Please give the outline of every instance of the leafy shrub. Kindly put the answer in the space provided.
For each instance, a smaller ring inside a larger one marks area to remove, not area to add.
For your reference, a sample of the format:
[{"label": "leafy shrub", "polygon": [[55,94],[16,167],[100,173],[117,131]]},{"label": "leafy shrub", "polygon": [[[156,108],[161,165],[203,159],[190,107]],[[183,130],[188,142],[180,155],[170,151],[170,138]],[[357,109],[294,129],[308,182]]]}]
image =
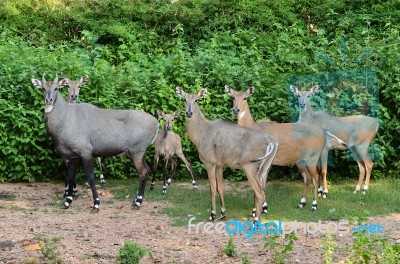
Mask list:
[{"label": "leafy shrub", "polygon": [[[352,66],[372,68],[376,70],[380,109],[380,128],[373,148],[379,149],[379,155],[374,167],[373,177],[399,177],[400,165],[397,154],[400,126],[398,119],[399,109],[393,106],[400,105],[399,85],[400,67],[398,56],[399,15],[393,12],[398,6],[398,1],[379,1],[371,5],[358,1],[345,6],[334,0],[316,4],[312,1],[219,1],[197,0],[173,1],[137,1],[133,4],[128,0],[105,1],[27,1],[7,0],[0,3],[0,146],[0,181],[30,181],[60,178],[62,162],[55,152],[52,140],[46,137],[43,119],[43,95],[31,85],[30,78],[40,78],[44,72],[49,80],[57,73],[65,73],[71,80],[87,74],[90,82],[81,89],[80,102],[89,102],[104,108],[141,109],[154,115],[156,110],[173,111],[183,106],[175,94],[175,86],[179,85],[188,90],[197,91],[202,87],[208,88],[210,94],[199,104],[207,118],[221,118],[236,121],[231,112],[232,103],[222,88],[227,84],[238,90],[243,90],[252,84],[257,90],[249,103],[255,120],[269,119],[280,122],[291,122],[292,116],[287,81],[289,77],[349,70]],[[185,133],[185,117],[181,114],[173,129],[183,137],[183,148],[197,175],[205,178],[205,168],[199,161],[197,152]],[[126,178],[135,173],[128,159],[110,158],[104,160],[106,172],[117,178]],[[270,178],[299,177],[296,169],[273,168]],[[355,162],[342,162],[329,173],[345,171],[358,171]],[[331,91],[331,98],[339,96],[345,100],[350,100],[349,94],[344,88]],[[228,177],[235,180],[245,179],[243,173],[235,170],[227,170]],[[354,110],[364,107],[368,97],[361,96],[354,103]],[[151,162],[154,151],[151,147],[145,157],[147,162]],[[343,35],[347,37],[348,45],[343,49],[340,39]],[[356,91],[360,88],[345,82],[346,89]],[[371,55],[361,58],[357,57],[369,49]],[[183,169],[177,171],[177,178],[186,173]],[[340,114],[338,107],[333,107],[334,114]],[[348,56],[343,60],[343,50]],[[326,54],[330,61],[319,54]]]},{"label": "leafy shrub", "polygon": [[145,256],[148,255],[152,258],[152,254],[151,250],[143,248],[138,244],[130,241],[125,241],[124,243],[119,250],[118,254],[116,258],[116,263],[121,264],[139,264],[141,259]]}]

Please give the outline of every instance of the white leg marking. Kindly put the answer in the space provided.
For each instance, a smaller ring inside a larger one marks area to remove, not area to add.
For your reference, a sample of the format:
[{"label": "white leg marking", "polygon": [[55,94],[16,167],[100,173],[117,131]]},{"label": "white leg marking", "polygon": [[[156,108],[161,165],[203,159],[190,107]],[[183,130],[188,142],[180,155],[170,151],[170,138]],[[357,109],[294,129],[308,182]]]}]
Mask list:
[{"label": "white leg marking", "polygon": [[355,195],[359,190],[360,192],[360,184],[359,186],[357,183],[356,188],[354,192]]},{"label": "white leg marking", "polygon": [[308,183],[307,182],[307,176],[305,172],[300,173],[302,174],[304,180],[304,184]]}]

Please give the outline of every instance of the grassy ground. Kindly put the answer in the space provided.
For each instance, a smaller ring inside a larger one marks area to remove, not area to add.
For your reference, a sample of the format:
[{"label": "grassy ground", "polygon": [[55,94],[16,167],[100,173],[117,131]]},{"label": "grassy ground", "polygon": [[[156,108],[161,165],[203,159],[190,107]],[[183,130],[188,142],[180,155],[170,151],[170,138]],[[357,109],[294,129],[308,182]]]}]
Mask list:
[{"label": "grassy ground", "polygon": [[[310,190],[305,209],[295,210],[300,199],[303,185],[301,181],[290,182],[274,181],[267,184],[266,192],[269,209],[268,216],[263,216],[262,220],[309,221],[346,219],[352,221],[362,221],[371,216],[388,214],[400,211],[400,180],[386,180],[382,179],[373,181],[370,185],[369,191],[366,195],[354,194],[355,181],[350,182],[336,183],[329,187],[329,197],[325,199],[319,198],[318,203],[318,211],[314,213],[310,211],[312,199]],[[173,217],[175,225],[187,225],[189,219],[195,215],[196,219],[193,223],[208,220],[211,206],[208,181],[202,180],[197,182],[200,188],[192,191],[190,183],[173,182],[165,195],[161,194],[162,184],[159,180],[154,191],[146,190],[145,200],[152,201],[166,200],[172,205],[164,209],[163,213]],[[232,183],[225,181],[225,204],[229,220],[239,219],[244,220],[249,218],[253,202],[253,195],[246,182]],[[109,180],[107,184],[116,198],[123,200],[132,200],[138,186],[136,180],[117,181]],[[219,210],[219,200],[217,200],[217,213]]]}]

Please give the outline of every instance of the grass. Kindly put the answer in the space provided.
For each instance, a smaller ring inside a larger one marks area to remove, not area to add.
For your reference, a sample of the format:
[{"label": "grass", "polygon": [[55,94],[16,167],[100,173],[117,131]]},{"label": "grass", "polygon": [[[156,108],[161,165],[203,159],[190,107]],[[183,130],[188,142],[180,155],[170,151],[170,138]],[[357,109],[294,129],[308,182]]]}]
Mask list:
[{"label": "grass", "polygon": [[[318,210],[313,214],[310,209],[312,200],[311,187],[307,200],[307,206],[301,210],[296,210],[296,206],[300,200],[303,186],[301,181],[288,182],[278,181],[269,182],[266,189],[267,199],[269,208],[267,217],[261,219],[292,221],[309,221],[346,219],[352,221],[362,221],[371,216],[386,215],[391,213],[400,212],[400,180],[389,180],[381,179],[372,181],[368,192],[365,196],[360,193],[354,194],[355,181],[349,182],[335,183],[329,187],[329,197],[325,199],[318,199]],[[194,216],[196,220],[192,223],[207,221],[211,207],[208,180],[199,180],[197,184],[201,187],[196,191],[192,190],[190,184],[182,185],[175,181],[169,188],[166,195],[161,194],[162,182],[158,181],[154,191],[148,191],[149,183],[145,195],[145,201],[165,201],[172,205],[163,209],[162,213],[174,218],[174,225],[183,226],[187,225],[189,219]],[[238,220],[248,219],[253,205],[253,195],[251,189],[244,183],[231,183],[225,181],[226,186],[224,194],[228,220],[240,219]],[[109,180],[107,184],[116,199],[132,201],[138,188],[137,180]],[[217,197],[217,217],[219,214],[219,201]]]}]

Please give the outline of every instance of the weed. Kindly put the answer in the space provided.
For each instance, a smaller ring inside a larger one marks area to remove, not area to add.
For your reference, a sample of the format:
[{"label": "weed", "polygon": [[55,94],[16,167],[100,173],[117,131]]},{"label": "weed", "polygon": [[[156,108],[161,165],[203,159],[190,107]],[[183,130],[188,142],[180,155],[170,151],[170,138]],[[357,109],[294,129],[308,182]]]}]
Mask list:
[{"label": "weed", "polygon": [[241,255],[241,263],[244,264],[251,264],[251,262],[248,257],[248,253],[246,252],[242,252]]},{"label": "weed", "polygon": [[349,257],[346,260],[346,264],[378,263],[400,263],[400,245],[392,245],[388,242],[387,238],[381,237],[378,235],[370,235],[363,232],[354,232],[353,235],[353,241],[351,246],[347,245],[347,252],[349,253]]},{"label": "weed", "polygon": [[56,237],[55,237],[51,239],[45,238],[47,237],[36,236],[36,240],[40,242],[41,248],[41,252],[46,259],[55,264],[62,263],[62,260],[59,258],[61,253],[60,253],[58,244],[56,243],[60,241],[60,238]]},{"label": "weed", "polygon": [[118,254],[116,258],[116,263],[121,264],[139,264],[140,261],[144,256],[149,255],[152,259],[152,250],[141,247],[139,244],[129,241],[125,241],[124,243],[119,250]]},{"label": "weed", "polygon": [[337,244],[334,240],[334,235],[331,233],[327,233],[325,237],[322,238],[320,247],[325,250],[325,259],[324,263],[327,264],[333,263],[332,262],[332,257],[335,250],[335,248],[337,245]]},{"label": "weed", "polygon": [[222,250],[223,253],[229,257],[234,257],[238,256],[238,255],[235,244],[234,245],[233,239],[234,238],[230,237],[227,244]]},{"label": "weed", "polygon": [[[266,241],[264,245],[264,249],[269,248],[273,251],[273,256],[272,256],[274,264],[275,263],[281,264],[285,263],[288,253],[289,253],[293,250],[294,242],[298,240],[298,239],[294,232],[291,232],[284,237],[279,235],[267,235],[265,238]],[[288,240],[286,241],[288,242],[284,243],[284,239]],[[277,241],[280,237],[281,241]]]}]

